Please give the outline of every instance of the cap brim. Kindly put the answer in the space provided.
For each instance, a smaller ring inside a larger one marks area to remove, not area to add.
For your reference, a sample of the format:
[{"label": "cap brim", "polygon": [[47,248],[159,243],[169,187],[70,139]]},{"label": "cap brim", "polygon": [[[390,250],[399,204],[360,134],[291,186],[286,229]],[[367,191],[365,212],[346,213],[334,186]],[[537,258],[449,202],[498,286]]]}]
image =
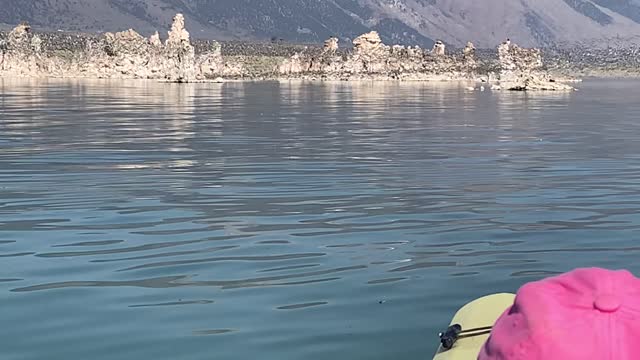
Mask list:
[{"label": "cap brim", "polygon": [[[463,330],[492,326],[504,311],[512,305],[514,301],[515,295],[508,293],[499,293],[486,296],[475,300],[465,305],[456,313],[450,324],[460,324]],[[445,350],[440,346],[433,360],[476,360],[483,345],[489,337],[489,332],[482,332],[482,335],[461,338],[457,340],[453,348],[449,350]]]}]

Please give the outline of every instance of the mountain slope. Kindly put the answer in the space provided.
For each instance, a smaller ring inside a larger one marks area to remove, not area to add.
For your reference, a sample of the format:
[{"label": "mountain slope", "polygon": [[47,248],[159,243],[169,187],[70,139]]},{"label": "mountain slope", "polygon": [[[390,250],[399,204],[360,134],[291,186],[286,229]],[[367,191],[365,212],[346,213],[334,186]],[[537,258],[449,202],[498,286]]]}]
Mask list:
[{"label": "mountain slope", "polygon": [[[156,30],[165,32],[176,12],[188,10],[181,1],[142,0],[30,0],[0,0],[0,23],[15,24],[21,21],[27,21],[37,29],[79,31],[86,32],[115,31],[133,28],[142,33],[149,34]],[[197,18],[187,15],[190,30],[196,32],[195,35],[200,32],[202,37],[232,37],[232,35],[209,24],[202,24]]]},{"label": "mountain slope", "polygon": [[275,38],[298,42],[319,42],[330,36],[338,36],[345,42],[366,31],[377,30],[385,42],[426,46],[431,46],[434,39],[441,39],[453,45],[461,45],[470,39],[480,47],[491,47],[508,37],[525,46],[537,46],[578,42],[603,45],[608,41],[627,44],[640,42],[640,0],[354,0],[81,0],[0,0],[0,23],[15,24],[25,19],[37,28],[50,30],[97,31],[115,31],[132,27],[145,35],[157,30],[164,34],[175,12],[184,13],[193,36],[206,38],[264,40]]}]

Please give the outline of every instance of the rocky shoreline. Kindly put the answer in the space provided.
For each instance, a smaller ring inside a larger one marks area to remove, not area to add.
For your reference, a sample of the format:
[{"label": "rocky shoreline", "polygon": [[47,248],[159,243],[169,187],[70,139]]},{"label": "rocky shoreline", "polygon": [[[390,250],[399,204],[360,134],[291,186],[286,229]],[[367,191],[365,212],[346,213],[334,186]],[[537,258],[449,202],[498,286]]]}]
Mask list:
[{"label": "rocky shoreline", "polygon": [[[57,77],[121,79],[154,79],[173,82],[218,81],[229,79],[256,80],[279,79],[344,80],[463,81],[487,82],[494,90],[573,90],[563,79],[599,71],[606,73],[607,69],[623,70],[627,64],[600,60],[602,55],[595,50],[588,56],[579,51],[556,49],[525,49],[506,41],[494,50],[476,50],[470,41],[464,49],[448,50],[441,41],[431,49],[384,44],[375,31],[358,36],[349,47],[340,46],[336,38],[328,39],[323,45],[269,43],[221,42],[206,40],[191,40],[182,15],[177,14],[164,42],[158,33],[147,39],[133,30],[98,35],[84,34],[34,32],[28,24],[21,24],[8,33],[0,33],[0,77]],[[640,69],[635,51],[621,54],[633,64],[629,69]]]},{"label": "rocky shoreline", "polygon": [[548,71],[562,76],[585,77],[602,77],[615,78],[640,77],[640,47],[620,47],[598,48],[578,47],[566,48],[552,48],[544,49],[543,56]]}]

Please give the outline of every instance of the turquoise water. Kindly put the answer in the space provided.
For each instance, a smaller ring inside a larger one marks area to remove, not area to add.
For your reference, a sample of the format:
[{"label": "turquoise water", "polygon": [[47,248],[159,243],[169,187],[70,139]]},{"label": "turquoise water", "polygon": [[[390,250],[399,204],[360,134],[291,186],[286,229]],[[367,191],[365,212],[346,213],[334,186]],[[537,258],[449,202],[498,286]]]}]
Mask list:
[{"label": "turquoise water", "polygon": [[437,334],[460,305],[487,293],[516,290],[522,283],[579,266],[626,267],[639,274],[640,184],[640,106],[634,93],[639,81],[585,81],[578,92],[566,94],[467,92],[462,85],[374,83],[238,83],[182,85],[147,82],[34,81],[0,79],[0,311],[2,359],[430,359],[438,344]]}]

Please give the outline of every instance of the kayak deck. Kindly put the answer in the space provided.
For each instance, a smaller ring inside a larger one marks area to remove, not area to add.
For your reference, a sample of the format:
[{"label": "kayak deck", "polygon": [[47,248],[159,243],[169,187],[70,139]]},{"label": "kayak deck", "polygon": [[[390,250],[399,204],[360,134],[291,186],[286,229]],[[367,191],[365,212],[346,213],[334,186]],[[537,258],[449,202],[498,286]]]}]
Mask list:
[{"label": "kayak deck", "polygon": [[[463,306],[454,316],[450,324],[460,324],[463,330],[477,328],[492,326],[495,322],[506,309],[513,304],[515,295],[508,293],[500,293],[483,297],[475,300]],[[488,330],[486,334],[463,338],[459,338],[451,350],[445,350],[440,346],[433,360],[476,360],[481,348],[489,336]]]}]

